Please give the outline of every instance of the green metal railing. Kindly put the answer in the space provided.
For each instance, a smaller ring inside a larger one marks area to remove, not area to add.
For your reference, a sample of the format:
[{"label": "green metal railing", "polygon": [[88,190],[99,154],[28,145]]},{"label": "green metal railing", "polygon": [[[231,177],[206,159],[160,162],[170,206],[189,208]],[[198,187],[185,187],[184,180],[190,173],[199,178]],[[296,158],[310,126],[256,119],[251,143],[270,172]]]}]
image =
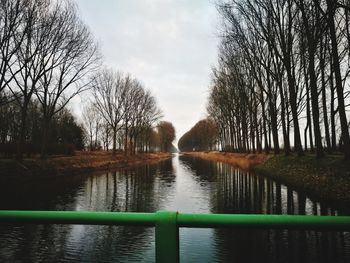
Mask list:
[{"label": "green metal railing", "polygon": [[350,231],[350,216],[312,216],[290,215],[251,215],[207,214],[185,214],[169,211],[161,211],[154,213],[103,212],[60,211],[6,211],[2,210],[0,213],[0,223],[10,223],[53,224],[73,224],[96,225],[119,225],[140,226],[155,227],[156,251],[156,262],[179,262],[179,227],[196,228],[221,228],[272,229],[320,230],[346,231]]}]

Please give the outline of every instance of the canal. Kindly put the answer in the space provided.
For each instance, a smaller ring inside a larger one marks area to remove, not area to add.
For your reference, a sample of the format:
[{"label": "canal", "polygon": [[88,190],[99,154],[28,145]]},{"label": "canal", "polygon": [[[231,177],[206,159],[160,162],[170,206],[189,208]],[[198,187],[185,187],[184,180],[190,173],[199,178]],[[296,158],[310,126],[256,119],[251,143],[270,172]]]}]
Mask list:
[{"label": "canal", "polygon": [[[1,186],[0,201],[0,209],[17,210],[58,210],[153,212],[160,210],[173,210],[190,213],[270,214],[342,215],[349,215],[349,210],[314,200],[307,195],[267,178],[251,173],[244,172],[226,164],[207,161],[187,156],[176,155],[171,159],[152,165],[140,166],[132,169],[67,178],[54,178],[48,181],[16,186]],[[0,262],[154,262],[154,228],[109,226],[51,225],[2,225],[0,229]],[[350,233],[274,230],[187,229],[180,229],[180,262],[350,262]]]}]

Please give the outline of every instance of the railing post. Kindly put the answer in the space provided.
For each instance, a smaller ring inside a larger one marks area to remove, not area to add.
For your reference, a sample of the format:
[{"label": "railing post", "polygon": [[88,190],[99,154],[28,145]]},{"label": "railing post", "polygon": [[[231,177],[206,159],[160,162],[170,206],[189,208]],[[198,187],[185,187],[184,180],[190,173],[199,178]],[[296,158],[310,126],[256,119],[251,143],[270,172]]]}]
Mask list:
[{"label": "railing post", "polygon": [[179,263],[179,232],[177,224],[177,212],[163,211],[158,211],[156,214],[156,227],[155,231],[156,249],[156,262],[159,263],[167,262],[168,263]]}]

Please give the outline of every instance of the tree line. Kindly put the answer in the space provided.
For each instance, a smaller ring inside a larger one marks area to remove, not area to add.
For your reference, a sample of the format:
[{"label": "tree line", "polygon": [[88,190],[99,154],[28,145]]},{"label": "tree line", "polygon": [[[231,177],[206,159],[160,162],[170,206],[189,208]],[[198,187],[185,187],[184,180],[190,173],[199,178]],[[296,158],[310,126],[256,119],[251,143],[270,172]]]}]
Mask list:
[{"label": "tree line", "polygon": [[[139,81],[111,70],[101,69],[103,63],[98,46],[91,32],[78,15],[77,6],[71,0],[5,0],[0,2],[0,133],[2,137],[2,144],[9,144],[16,145],[16,157],[21,160],[24,152],[35,135],[39,141],[41,157],[46,158],[55,131],[55,123],[61,115],[68,114],[65,107],[75,96],[91,89],[94,96],[93,109],[100,114],[101,129],[105,130],[108,138],[104,142],[109,142],[109,133],[113,139],[113,148],[115,153],[115,145],[122,127],[125,131],[124,136],[125,143],[124,148],[130,145],[130,152],[135,152],[136,147],[145,149],[149,149],[149,142],[152,136],[152,126],[160,117],[160,112],[152,95],[142,87]],[[34,134],[32,127],[31,111],[34,106],[39,111],[34,121],[39,123],[38,136]],[[15,111],[16,116],[6,113],[11,109]],[[85,125],[85,130],[89,131],[90,127]],[[10,123],[12,118],[16,118],[15,122]]]},{"label": "tree line", "polygon": [[207,151],[216,149],[218,136],[218,129],[214,120],[208,118],[199,121],[187,132],[180,138],[178,144],[179,150],[183,152],[194,151]]},{"label": "tree line", "polygon": [[350,160],[349,117],[347,113],[350,93],[348,79],[350,71],[350,0],[231,0],[219,2],[217,6],[223,22],[218,64],[212,71],[212,82],[207,109],[209,116],[214,119],[218,127],[220,148],[240,152],[273,152],[277,155],[282,150],[287,154],[294,150],[300,156],[307,150],[314,151],[319,159],[326,153],[342,151],[346,159]]},{"label": "tree line", "polygon": [[[141,82],[127,74],[123,74],[109,69],[104,69],[96,73],[91,83],[93,98],[87,106],[83,116],[89,139],[89,147],[91,151],[103,147],[106,151],[112,142],[112,152],[114,156],[118,149],[122,149],[125,155],[158,150],[165,151],[169,151],[169,146],[175,137],[175,130],[171,123],[165,122],[158,122],[162,116],[161,112],[157,105],[155,97],[147,90],[143,86]],[[153,128],[157,125],[157,129]]]},{"label": "tree line", "polygon": [[[54,116],[51,122],[51,131],[47,139],[48,145],[47,154],[65,154],[69,155],[73,154],[74,150],[84,150],[85,133],[83,125],[79,124],[75,116],[67,109],[64,109]],[[3,157],[8,158],[14,157],[17,153],[16,144],[18,138],[21,116],[19,106],[14,102],[10,102],[4,107],[0,107],[0,121],[1,125],[0,132],[0,153]],[[42,130],[42,111],[40,105],[37,101],[33,100],[28,105],[27,129],[25,134],[26,142],[23,146],[22,151],[25,157],[30,157],[34,154],[41,154]]]}]

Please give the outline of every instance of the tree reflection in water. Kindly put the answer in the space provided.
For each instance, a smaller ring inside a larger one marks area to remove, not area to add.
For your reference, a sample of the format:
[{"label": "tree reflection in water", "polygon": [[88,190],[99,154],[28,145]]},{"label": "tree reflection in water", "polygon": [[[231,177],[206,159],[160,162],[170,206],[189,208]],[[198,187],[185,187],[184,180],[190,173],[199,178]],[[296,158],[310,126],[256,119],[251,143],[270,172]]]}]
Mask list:
[{"label": "tree reflection in water", "polygon": [[[154,165],[146,165],[134,168],[87,176],[78,176],[28,184],[24,186],[16,185],[3,187],[0,196],[0,209],[64,210],[115,211],[152,212],[163,209],[197,213],[268,214],[342,215],[349,214],[348,210],[314,200],[304,193],[296,191],[278,182],[251,173],[247,173],[228,165],[182,156],[175,156],[174,158]],[[37,225],[15,226],[0,226],[0,261],[34,262],[41,261],[78,262],[97,262],[154,261],[154,229],[137,227],[57,225]],[[257,262],[262,260],[270,262],[348,262],[350,258],[350,240],[349,233],[274,230],[180,229],[181,262]]]}]

